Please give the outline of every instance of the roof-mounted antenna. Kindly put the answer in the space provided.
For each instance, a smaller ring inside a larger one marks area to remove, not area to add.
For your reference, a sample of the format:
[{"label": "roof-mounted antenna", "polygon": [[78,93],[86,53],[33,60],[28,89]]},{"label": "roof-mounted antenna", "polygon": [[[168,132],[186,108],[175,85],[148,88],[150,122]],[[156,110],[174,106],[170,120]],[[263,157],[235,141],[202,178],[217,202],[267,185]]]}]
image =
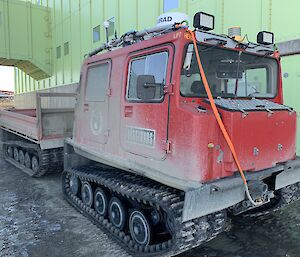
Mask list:
[{"label": "roof-mounted antenna", "polygon": [[[180,29],[185,29],[189,27],[185,26],[186,25],[176,26],[176,24],[169,25],[167,24],[168,25],[157,26],[153,28],[140,31],[137,31],[133,30],[128,32],[124,34],[119,38],[115,39],[116,38],[112,39],[104,44],[98,48],[97,48],[86,55],[88,57],[90,57],[99,53],[104,50],[106,50],[111,51],[113,47],[118,47],[122,45],[125,46],[132,44],[138,39],[139,40],[143,40],[145,36],[150,36],[151,34],[154,38],[154,36],[159,35]],[[107,41],[108,39],[108,32],[107,34]]]}]

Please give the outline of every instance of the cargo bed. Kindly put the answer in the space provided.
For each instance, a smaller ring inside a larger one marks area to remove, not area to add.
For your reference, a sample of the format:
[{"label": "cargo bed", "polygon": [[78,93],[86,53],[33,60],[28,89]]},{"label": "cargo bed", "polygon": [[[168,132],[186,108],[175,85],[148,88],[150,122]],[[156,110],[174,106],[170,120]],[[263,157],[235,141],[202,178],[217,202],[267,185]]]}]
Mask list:
[{"label": "cargo bed", "polygon": [[72,133],[74,114],[74,108],[42,108],[42,98],[65,97],[74,97],[75,93],[37,93],[36,109],[8,109],[0,110],[0,128],[11,133],[26,139],[39,145],[42,150],[63,147],[65,137],[70,137]]}]

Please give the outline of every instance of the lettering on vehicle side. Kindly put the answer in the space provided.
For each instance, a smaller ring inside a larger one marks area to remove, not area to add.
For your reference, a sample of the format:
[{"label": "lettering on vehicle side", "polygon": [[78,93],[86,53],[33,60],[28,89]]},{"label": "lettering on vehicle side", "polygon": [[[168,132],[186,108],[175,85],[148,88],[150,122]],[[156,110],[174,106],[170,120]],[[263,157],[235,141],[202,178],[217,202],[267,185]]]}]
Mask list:
[{"label": "lettering on vehicle side", "polygon": [[173,18],[170,16],[165,16],[167,17],[162,17],[158,19],[158,23],[169,22],[171,22]]},{"label": "lettering on vehicle side", "polygon": [[128,142],[142,145],[150,147],[154,147],[155,145],[155,130],[147,129],[143,128],[131,127],[127,127],[126,130],[126,139]]}]

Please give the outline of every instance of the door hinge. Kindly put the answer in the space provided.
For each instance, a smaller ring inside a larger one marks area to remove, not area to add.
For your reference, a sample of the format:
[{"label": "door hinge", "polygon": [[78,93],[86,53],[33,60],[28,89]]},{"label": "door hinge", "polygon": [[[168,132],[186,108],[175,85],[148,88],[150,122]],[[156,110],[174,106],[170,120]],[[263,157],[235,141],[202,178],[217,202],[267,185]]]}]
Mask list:
[{"label": "door hinge", "polygon": [[167,154],[172,152],[172,142],[168,140],[164,140],[163,142],[162,140],[162,144],[163,150],[165,150]]},{"label": "door hinge", "polygon": [[111,96],[112,94],[112,90],[113,89],[109,88],[107,90],[107,96]]},{"label": "door hinge", "polygon": [[174,94],[173,91],[173,84],[171,83],[164,86],[164,94],[174,95],[172,94]]}]

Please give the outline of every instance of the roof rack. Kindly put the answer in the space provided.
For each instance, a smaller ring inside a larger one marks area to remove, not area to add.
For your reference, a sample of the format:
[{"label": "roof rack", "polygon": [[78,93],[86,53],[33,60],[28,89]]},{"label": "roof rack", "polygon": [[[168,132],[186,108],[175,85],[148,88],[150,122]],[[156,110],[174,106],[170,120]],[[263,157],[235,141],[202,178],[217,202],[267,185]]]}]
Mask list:
[{"label": "roof rack", "polygon": [[85,56],[86,57],[91,57],[99,53],[104,50],[111,50],[114,48],[122,46],[124,47],[144,40],[148,38],[150,38],[164,34],[173,31],[183,28],[189,28],[186,26],[182,26],[184,25],[177,26],[178,24],[174,23],[176,24],[171,25],[167,25],[156,27],[149,29],[145,29],[141,31],[132,30],[127,32],[124,34],[119,38],[113,39],[92,51]]}]

